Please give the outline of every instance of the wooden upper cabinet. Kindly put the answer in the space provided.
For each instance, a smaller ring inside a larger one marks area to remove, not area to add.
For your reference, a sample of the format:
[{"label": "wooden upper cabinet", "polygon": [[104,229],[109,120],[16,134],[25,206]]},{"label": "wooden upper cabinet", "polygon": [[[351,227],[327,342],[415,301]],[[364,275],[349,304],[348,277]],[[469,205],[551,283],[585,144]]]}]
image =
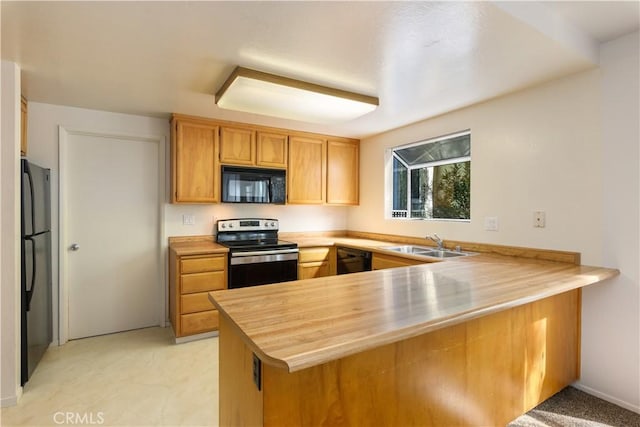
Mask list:
[{"label": "wooden upper cabinet", "polygon": [[172,121],[171,152],[172,186],[171,203],[216,203],[220,201],[220,164],[283,169],[287,170],[287,204],[300,204],[358,205],[359,201],[359,140],[312,134],[240,123],[217,121],[210,119],[174,114]]},{"label": "wooden upper cabinet", "polygon": [[336,141],[328,140],[327,145],[327,204],[346,205],[357,205],[359,202],[359,141]]},{"label": "wooden upper cabinet", "polygon": [[27,153],[27,100],[21,95],[21,155],[26,157]]},{"label": "wooden upper cabinet", "polygon": [[171,157],[172,173],[172,203],[213,203],[218,202],[219,184],[218,139],[219,128],[205,123],[179,119],[174,119],[172,123],[172,153]]},{"label": "wooden upper cabinet", "polygon": [[222,127],[220,133],[220,162],[225,164],[246,165],[255,165],[256,160],[255,137],[255,131],[250,129],[227,127]]},{"label": "wooden upper cabinet", "polygon": [[259,132],[257,133],[256,146],[256,165],[266,167],[283,168],[283,169],[287,168],[288,140],[288,136],[284,134],[265,132]]},{"label": "wooden upper cabinet", "polygon": [[324,204],[326,195],[326,139],[298,136],[290,136],[289,141],[289,156],[287,177],[288,195],[288,203],[295,204]]}]

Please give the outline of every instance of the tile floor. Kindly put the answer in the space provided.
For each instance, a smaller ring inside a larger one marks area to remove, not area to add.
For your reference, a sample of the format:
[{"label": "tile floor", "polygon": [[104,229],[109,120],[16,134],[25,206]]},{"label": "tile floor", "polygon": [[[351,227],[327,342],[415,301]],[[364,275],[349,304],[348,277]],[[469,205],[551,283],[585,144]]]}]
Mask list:
[{"label": "tile floor", "polygon": [[2,409],[0,413],[0,426],[44,426],[78,424],[89,425],[146,426],[212,426],[218,423],[218,339],[212,338],[172,346],[173,338],[170,328],[149,328],[73,341],[61,347],[50,347],[27,385],[17,406]]}]

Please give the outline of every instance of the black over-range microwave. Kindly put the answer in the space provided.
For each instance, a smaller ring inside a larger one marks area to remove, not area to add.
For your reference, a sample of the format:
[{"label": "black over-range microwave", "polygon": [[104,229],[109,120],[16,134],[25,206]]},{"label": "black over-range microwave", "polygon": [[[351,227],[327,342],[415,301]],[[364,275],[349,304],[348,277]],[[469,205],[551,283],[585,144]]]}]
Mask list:
[{"label": "black over-range microwave", "polygon": [[286,171],[278,169],[264,169],[229,166],[222,166],[222,202],[231,203],[262,203],[285,204],[286,198]]}]

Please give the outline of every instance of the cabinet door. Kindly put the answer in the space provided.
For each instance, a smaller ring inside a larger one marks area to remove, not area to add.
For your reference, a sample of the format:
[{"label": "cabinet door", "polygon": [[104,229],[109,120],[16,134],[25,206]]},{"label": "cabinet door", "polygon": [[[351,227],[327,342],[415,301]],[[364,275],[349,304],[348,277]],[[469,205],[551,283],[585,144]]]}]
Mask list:
[{"label": "cabinet door", "polygon": [[308,248],[299,248],[299,279],[314,277],[321,277],[335,275],[336,273],[336,251],[335,247],[312,247]]},{"label": "cabinet door", "polygon": [[226,127],[222,127],[220,141],[220,162],[225,164],[248,165],[255,165],[255,131],[248,129]]},{"label": "cabinet door", "polygon": [[172,202],[177,203],[213,203],[218,201],[219,184],[218,139],[218,127],[178,120],[174,122],[172,140],[172,181],[173,185]]},{"label": "cabinet door", "polygon": [[326,192],[326,140],[307,137],[295,136],[291,136],[289,140],[289,158],[288,177],[287,181],[288,185],[288,202],[292,204],[320,204],[324,203]]},{"label": "cabinet door", "polygon": [[190,335],[217,330],[219,323],[219,314],[217,310],[209,310],[206,311],[181,315],[181,319],[180,336]]},{"label": "cabinet door", "polygon": [[26,157],[27,153],[27,100],[21,95],[21,155]]},{"label": "cabinet door", "polygon": [[259,166],[283,168],[287,167],[288,136],[284,134],[257,132],[256,153],[257,158],[256,163]]},{"label": "cabinet door", "polygon": [[354,141],[346,142],[329,140],[327,144],[327,203],[341,205],[357,205],[359,202],[359,141]]},{"label": "cabinet door", "polygon": [[322,262],[314,262],[302,263],[298,265],[298,279],[300,280],[312,278],[331,276],[330,267],[329,261],[324,261]]}]

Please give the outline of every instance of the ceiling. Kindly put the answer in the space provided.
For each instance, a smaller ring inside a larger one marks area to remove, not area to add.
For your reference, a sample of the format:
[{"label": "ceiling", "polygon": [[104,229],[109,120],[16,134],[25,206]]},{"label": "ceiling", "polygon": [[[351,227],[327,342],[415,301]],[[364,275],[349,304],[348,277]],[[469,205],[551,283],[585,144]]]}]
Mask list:
[{"label": "ceiling", "polygon": [[[22,93],[31,101],[134,114],[167,117],[172,112],[352,137],[362,137],[382,132],[598,65],[598,44],[638,30],[640,15],[639,2],[270,2],[141,1],[137,2],[14,2],[2,0],[1,4],[1,59],[16,62],[22,69]],[[377,97],[381,105],[373,112],[349,122],[325,124],[304,123],[219,109],[214,102],[214,94],[237,65]]]}]

